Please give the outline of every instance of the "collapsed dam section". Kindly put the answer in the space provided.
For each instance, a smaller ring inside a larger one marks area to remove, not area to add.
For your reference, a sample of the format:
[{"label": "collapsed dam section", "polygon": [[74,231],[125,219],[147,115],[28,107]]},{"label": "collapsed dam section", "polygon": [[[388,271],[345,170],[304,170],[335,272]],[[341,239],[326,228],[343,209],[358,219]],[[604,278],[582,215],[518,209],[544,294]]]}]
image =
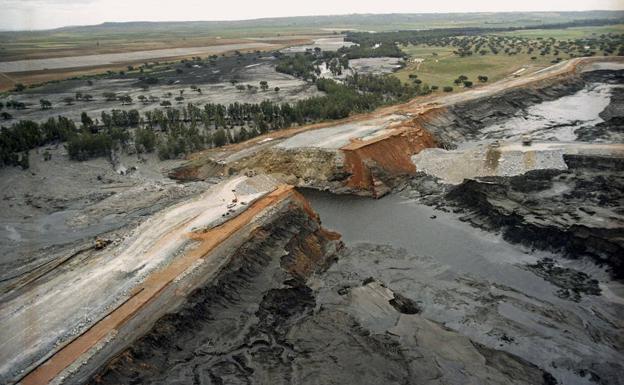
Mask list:
[{"label": "collapsed dam section", "polygon": [[242,172],[263,173],[271,174],[281,180],[299,187],[307,187],[336,192],[379,197],[384,195],[404,177],[415,174],[419,167],[411,158],[426,148],[452,148],[478,134],[478,130],[490,122],[506,118],[518,108],[565,96],[582,89],[587,80],[582,77],[585,72],[597,70],[611,63],[610,59],[596,58],[576,58],[553,66],[525,77],[507,79],[456,94],[425,96],[401,105],[387,107],[372,113],[345,119],[337,123],[323,123],[267,134],[242,144],[223,149],[205,151],[192,159],[189,163],[173,171],[171,177],[182,180],[193,180]]}]

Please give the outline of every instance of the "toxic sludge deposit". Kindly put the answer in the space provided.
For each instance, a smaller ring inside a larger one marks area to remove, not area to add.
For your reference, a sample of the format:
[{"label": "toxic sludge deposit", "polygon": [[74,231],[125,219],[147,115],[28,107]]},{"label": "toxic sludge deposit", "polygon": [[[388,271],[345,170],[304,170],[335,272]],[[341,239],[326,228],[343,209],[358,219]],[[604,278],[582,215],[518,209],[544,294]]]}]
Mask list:
[{"label": "toxic sludge deposit", "polygon": [[[104,159],[70,163],[57,146],[50,162],[34,161],[28,175],[13,169],[2,170],[2,199],[0,310],[0,383],[310,384],[347,383],[368,384],[621,384],[624,370],[624,263],[624,144],[622,140],[624,69],[621,60],[571,59],[526,77],[510,78],[461,93],[427,97],[335,122],[301,126],[264,135],[235,145],[206,150],[185,160],[158,161],[150,157],[122,156],[113,170]],[[283,89],[269,98],[286,101],[317,93],[301,80],[273,72],[273,57],[254,63],[240,59],[235,77],[251,81],[271,72],[271,83]],[[256,93],[239,96],[228,85],[231,75],[216,74],[191,101],[199,102],[261,98]],[[118,87],[111,80],[102,80],[89,87]],[[33,119],[45,119],[48,112],[30,110]],[[180,78],[193,83],[195,68]],[[61,84],[66,93],[76,92],[76,85]],[[340,46],[342,39],[315,43]],[[24,93],[24,100],[35,100],[41,95]],[[157,85],[159,94],[170,86]]]}]

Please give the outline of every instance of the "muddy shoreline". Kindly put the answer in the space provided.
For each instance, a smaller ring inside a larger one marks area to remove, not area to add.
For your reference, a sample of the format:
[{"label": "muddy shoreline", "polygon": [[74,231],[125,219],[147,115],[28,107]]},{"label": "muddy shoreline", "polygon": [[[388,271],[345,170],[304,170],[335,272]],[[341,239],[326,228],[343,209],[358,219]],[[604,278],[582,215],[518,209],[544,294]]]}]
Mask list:
[{"label": "muddy shoreline", "polygon": [[463,219],[478,227],[501,232],[506,240],[545,250],[561,251],[569,258],[589,257],[598,263],[608,265],[615,279],[624,279],[624,241],[624,219],[621,210],[624,199],[624,180],[621,176],[624,171],[624,162],[621,158],[593,157],[566,157],[568,171],[550,170],[532,171],[524,175],[506,178],[500,177],[488,177],[466,181],[449,192],[445,197],[467,212]]},{"label": "muddy shoreline", "polygon": [[[236,252],[240,256],[223,271],[214,283],[195,292],[181,311],[161,319],[154,329],[108,365],[92,382],[99,384],[128,383],[169,383],[178,382],[202,384],[226,383],[239,384],[257,383],[294,384],[359,383],[369,384],[388,383],[419,384],[426,383],[480,381],[497,384],[555,384],[552,375],[509,353],[493,350],[423,318],[414,300],[386,288],[384,283],[373,278],[356,278],[335,282],[327,272],[332,271],[350,251],[339,252],[337,263],[330,253],[314,261],[315,268],[303,276],[293,269],[292,256],[313,228],[297,214],[292,212],[258,231],[251,242]],[[444,350],[434,340],[446,343]]]}]

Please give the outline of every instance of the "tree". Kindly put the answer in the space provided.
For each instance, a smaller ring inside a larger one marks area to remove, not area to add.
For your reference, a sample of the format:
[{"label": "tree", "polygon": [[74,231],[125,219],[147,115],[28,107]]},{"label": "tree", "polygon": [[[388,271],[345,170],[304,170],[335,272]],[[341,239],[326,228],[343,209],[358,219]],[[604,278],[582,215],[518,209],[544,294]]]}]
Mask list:
[{"label": "tree", "polygon": [[274,90],[276,93],[280,91],[280,87],[275,87]]},{"label": "tree", "polygon": [[117,98],[116,93],[112,92],[105,92],[104,94],[103,92],[103,97],[104,97],[106,101],[115,101]]},{"label": "tree", "polygon": [[465,80],[463,83],[465,87],[469,88],[472,87],[473,83],[472,81]]},{"label": "tree", "polygon": [[9,113],[5,111],[1,113],[0,112],[0,116],[5,120],[9,120],[12,119],[12,115]]},{"label": "tree", "polygon": [[233,86],[235,86],[238,82],[239,81],[235,79],[231,79],[230,82],[232,85]]},{"label": "tree", "polygon": [[82,94],[82,99],[85,101],[89,102],[93,100],[93,96],[89,94],[84,94],[83,96]]},{"label": "tree", "polygon": [[184,99],[184,97],[182,96],[178,96],[174,98],[178,103],[182,103]]},{"label": "tree", "polygon": [[119,97],[119,99],[122,103],[122,105],[131,104],[132,104],[132,97],[129,95],[123,95]]},{"label": "tree", "polygon": [[74,98],[72,97],[66,97],[62,99],[64,100],[62,101],[64,101],[66,105],[72,105],[74,100]]},{"label": "tree", "polygon": [[216,147],[220,147],[226,144],[227,141],[226,134],[223,128],[219,128],[213,137],[214,144]]},{"label": "tree", "polygon": [[95,127],[94,128],[94,123],[92,119],[88,116],[86,112],[83,111],[81,114],[81,120],[83,129],[87,129],[88,130],[93,131]]},{"label": "tree", "polygon": [[138,153],[146,152],[150,153],[153,152],[156,146],[157,140],[156,134],[151,130],[138,128],[135,132],[135,146]]},{"label": "tree", "polygon": [[237,86],[236,84],[236,89],[240,91],[240,92],[244,91],[246,87],[244,86],[246,85],[239,84]]},{"label": "tree", "polygon": [[132,109],[128,111],[127,120],[128,125],[133,126],[137,126],[140,122],[140,116],[139,112],[135,109]]},{"label": "tree", "polygon": [[41,109],[44,110],[50,109],[52,107],[52,103],[48,100],[44,99],[40,99],[40,101]]},{"label": "tree", "polygon": [[19,92],[23,91],[26,88],[24,84],[20,83],[19,83],[15,84],[15,86],[14,91]]},{"label": "tree", "polygon": [[267,91],[269,88],[268,82],[266,81],[260,81],[259,84],[260,84],[260,88],[264,91]]},{"label": "tree", "polygon": [[82,92],[76,92],[75,94],[75,98],[76,100],[80,100],[84,97],[83,96]]},{"label": "tree", "polygon": [[483,75],[479,75],[478,78],[479,81],[482,82],[487,82],[488,80],[488,76]]},{"label": "tree", "polygon": [[171,107],[171,105],[172,105],[170,101],[165,100],[160,103],[160,106],[167,107]]},{"label": "tree", "polygon": [[144,104],[146,104],[147,100],[147,98],[143,95],[139,95],[137,98],[138,100]]},{"label": "tree", "polygon": [[451,92],[453,91],[453,87],[449,86],[444,86],[443,89],[444,92]]}]

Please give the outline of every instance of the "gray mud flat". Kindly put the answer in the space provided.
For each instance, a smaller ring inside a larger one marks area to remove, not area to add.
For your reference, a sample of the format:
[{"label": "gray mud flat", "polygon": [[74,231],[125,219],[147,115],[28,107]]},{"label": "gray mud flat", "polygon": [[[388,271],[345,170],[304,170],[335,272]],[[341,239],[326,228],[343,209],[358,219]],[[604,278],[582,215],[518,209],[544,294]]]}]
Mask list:
[{"label": "gray mud flat", "polygon": [[[623,382],[618,375],[624,368],[622,364],[624,300],[613,293],[622,291],[622,285],[614,281],[601,269],[587,261],[571,261],[554,254],[531,250],[505,242],[501,237],[475,228],[459,219],[459,215],[438,210],[393,194],[376,201],[338,197],[323,193],[305,192],[323,220],[323,225],[342,233],[347,249],[320,280],[321,298],[336,298],[331,288],[340,287],[343,293],[349,293],[360,285],[361,280],[372,277],[394,292],[400,293],[416,303],[426,319],[436,321],[482,345],[512,354],[536,365],[564,384],[618,384]],[[365,321],[375,324],[388,322],[372,316]]]},{"label": "gray mud flat", "polygon": [[297,249],[305,251],[307,235],[318,229],[313,222],[304,220],[305,216],[289,213],[269,226],[264,226],[254,238],[237,252],[237,256],[214,282],[196,292],[179,312],[162,318],[153,329],[107,366],[92,382],[108,384],[129,383],[173,384],[178,383],[213,384],[456,384],[476,383],[493,384],[552,384],[552,376],[534,365],[511,354],[489,348],[421,316],[419,306],[410,298],[392,290],[381,281],[361,278],[358,270],[347,279],[335,281],[336,275],[351,258],[349,253],[339,256],[338,262],[331,266],[334,256],[325,252],[323,258],[313,261],[315,275],[297,273],[297,264],[302,262],[300,258],[293,258]]},{"label": "gray mud flat", "polygon": [[435,134],[444,148],[469,147],[488,141],[518,139],[521,135],[529,134],[536,139],[544,140],[577,141],[578,128],[590,127],[605,120],[599,113],[610,104],[609,100],[612,92],[624,85],[624,70],[618,70],[603,70],[584,73],[541,88],[517,88],[483,99],[458,103],[450,108],[448,112],[425,123],[425,128]]},{"label": "gray mud flat", "polygon": [[251,41],[247,43],[240,43],[200,47],[176,48],[116,53],[76,56],[70,57],[0,62],[0,72],[8,73],[69,68],[74,68],[105,65],[135,61],[143,61],[157,58],[161,58],[196,55],[210,55],[227,51],[264,48],[269,49],[276,46],[268,43],[256,42]]}]

